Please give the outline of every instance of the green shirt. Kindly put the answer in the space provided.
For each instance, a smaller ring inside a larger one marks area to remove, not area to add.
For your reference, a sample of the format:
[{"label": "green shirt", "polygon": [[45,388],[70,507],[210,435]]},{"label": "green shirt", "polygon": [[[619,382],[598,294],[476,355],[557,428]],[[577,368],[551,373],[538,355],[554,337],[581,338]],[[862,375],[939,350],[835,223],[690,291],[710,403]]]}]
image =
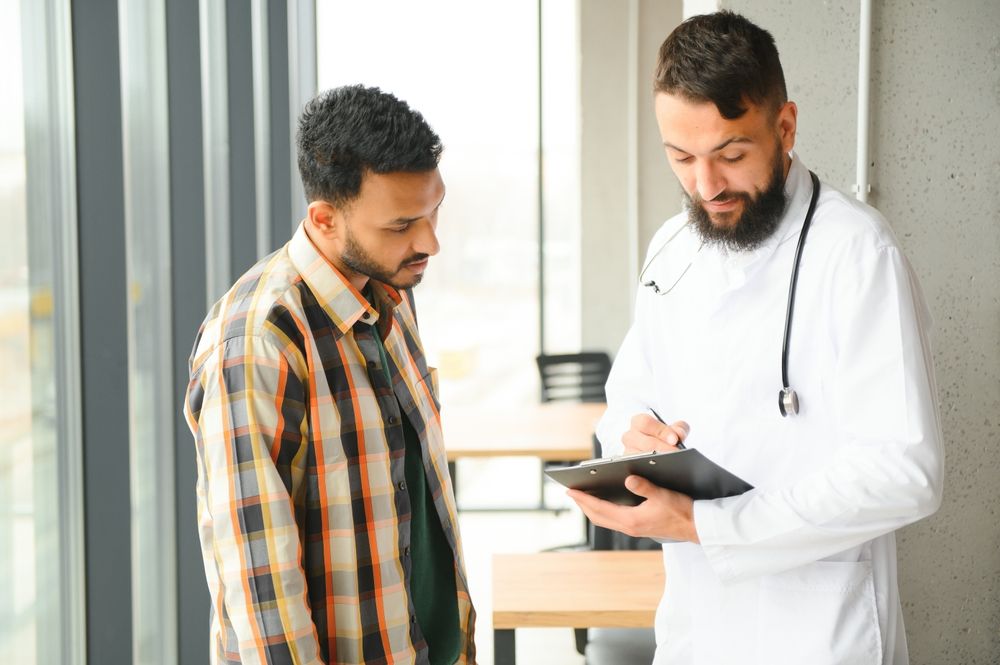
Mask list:
[{"label": "green shirt", "polygon": [[[409,580],[410,596],[421,632],[428,646],[430,665],[453,665],[459,657],[461,642],[455,575],[455,556],[445,536],[428,487],[419,438],[408,418],[402,417],[402,424],[405,442],[405,479],[411,506],[409,555],[411,566]],[[389,376],[388,359],[377,331],[375,336],[382,361],[382,367]]]}]

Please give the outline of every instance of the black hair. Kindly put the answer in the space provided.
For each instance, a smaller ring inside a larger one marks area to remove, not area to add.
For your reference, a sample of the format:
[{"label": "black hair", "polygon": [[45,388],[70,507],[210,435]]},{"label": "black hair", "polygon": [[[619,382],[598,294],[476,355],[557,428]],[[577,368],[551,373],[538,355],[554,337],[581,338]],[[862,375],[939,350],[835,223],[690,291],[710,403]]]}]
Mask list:
[{"label": "black hair", "polygon": [[721,11],[716,13],[691,17],[679,25],[661,45],[654,80],[654,91],[672,94],[679,94],[692,101],[709,101],[714,103],[723,117],[731,120],[742,116],[748,109],[747,102],[766,107],[773,114],[788,100],[783,72],[773,36],[744,17],[731,11]]},{"label": "black hair", "polygon": [[421,172],[436,169],[443,148],[439,137],[430,127],[421,114],[396,97],[377,88],[352,85],[328,90],[317,96],[306,105],[299,119],[297,137],[298,167],[308,201],[325,200],[337,205],[347,204],[359,195],[364,173]]}]

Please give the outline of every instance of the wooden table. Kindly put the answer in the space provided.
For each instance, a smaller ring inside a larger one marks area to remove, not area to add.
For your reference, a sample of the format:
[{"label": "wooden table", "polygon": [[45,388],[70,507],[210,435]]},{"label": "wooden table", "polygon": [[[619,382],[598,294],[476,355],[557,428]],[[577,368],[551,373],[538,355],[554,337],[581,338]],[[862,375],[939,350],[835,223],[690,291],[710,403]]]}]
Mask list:
[{"label": "wooden table", "polygon": [[454,407],[445,405],[442,411],[442,426],[448,460],[453,461],[463,457],[532,456],[547,461],[581,461],[592,457],[592,438],[596,423],[607,408],[605,403],[550,402],[511,408]]},{"label": "wooden table", "polygon": [[[546,462],[576,462],[592,458],[594,427],[606,408],[604,403],[548,402],[510,408],[455,407],[446,405],[442,410],[442,427],[453,486],[457,486],[456,461],[461,458],[480,457],[531,456]],[[544,474],[540,474],[539,504],[527,510],[553,510],[544,503]],[[479,508],[475,510],[513,510],[507,507]]]},{"label": "wooden table", "polygon": [[656,608],[662,595],[665,579],[661,551],[590,551],[586,552],[547,552],[532,554],[498,554],[493,557],[493,620],[495,665],[513,665],[515,661],[515,629],[522,627],[556,627],[579,628],[601,627],[632,628],[653,626]]}]

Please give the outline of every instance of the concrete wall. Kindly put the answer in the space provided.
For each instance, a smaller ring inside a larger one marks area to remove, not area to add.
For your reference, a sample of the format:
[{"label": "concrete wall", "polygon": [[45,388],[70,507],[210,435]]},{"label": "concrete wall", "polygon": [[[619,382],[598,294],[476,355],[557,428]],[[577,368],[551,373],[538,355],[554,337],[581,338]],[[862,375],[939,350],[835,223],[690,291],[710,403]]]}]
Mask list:
[{"label": "concrete wall", "polygon": [[639,10],[638,57],[637,75],[638,79],[637,131],[638,185],[638,261],[643,261],[650,239],[664,221],[682,209],[682,191],[668,164],[653,109],[653,80],[656,61],[660,45],[681,20],[681,1],[665,2],[658,0],[641,0]]},{"label": "concrete wall", "polygon": [[1000,362],[1000,145],[1000,3],[990,0],[938,3],[931,0],[877,2],[873,17],[873,203],[886,214],[919,275],[936,322],[935,358],[948,458],[945,503],[937,516],[904,532],[900,540],[901,581],[914,663],[1000,663]]},{"label": "concrete wall", "polygon": [[582,308],[581,339],[583,348],[616,352],[622,336],[621,321],[628,321],[628,253],[628,100],[629,84],[628,3],[608,3],[597,0],[580,0],[580,7],[581,183],[581,274]]},{"label": "concrete wall", "polygon": [[[934,348],[947,458],[945,501],[938,515],[903,530],[899,535],[900,583],[913,664],[958,665],[1000,663],[1000,369],[1000,90],[1000,3],[990,0],[939,3],[932,0],[882,0],[873,9],[871,202],[887,216],[918,275],[936,322]],[[773,33],[781,53],[791,98],[799,104],[798,152],[823,178],[849,192],[854,181],[859,10],[856,3],[728,0],[719,5],[741,12]]]},{"label": "concrete wall", "polygon": [[636,277],[650,237],[664,220],[681,209],[680,189],[667,166],[652,109],[652,77],[656,53],[661,42],[681,20],[682,0],[629,0],[625,3],[602,0],[579,0],[581,126],[581,283],[583,298],[581,335],[582,347],[616,353],[631,321]]}]

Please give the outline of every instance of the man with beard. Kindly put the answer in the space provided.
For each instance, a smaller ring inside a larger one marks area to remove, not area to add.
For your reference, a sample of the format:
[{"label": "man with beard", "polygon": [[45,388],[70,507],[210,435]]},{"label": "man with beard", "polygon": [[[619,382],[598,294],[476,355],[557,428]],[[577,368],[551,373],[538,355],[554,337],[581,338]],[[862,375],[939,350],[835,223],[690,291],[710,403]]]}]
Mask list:
[{"label": "man with beard", "polygon": [[350,86],[323,93],[307,105],[298,123],[298,160],[309,210],[290,242],[245,273],[211,310],[197,335],[184,411],[197,443],[199,524],[205,567],[212,598],[211,661],[217,663],[317,664],[322,663],[475,663],[474,622],[440,424],[437,390],[423,353],[407,289],[419,283],[432,255],[437,253],[436,225],[445,190],[437,165],[443,146],[420,114],[379,89]]},{"label": "man with beard", "polygon": [[[655,111],[667,158],[687,197],[687,212],[667,221],[652,241],[640,281],[635,320],[617,356],[607,387],[608,409],[597,429],[606,455],[674,450],[681,440],[755,486],[740,497],[696,501],[631,475],[625,486],[646,500],[635,508],[616,505],[577,491],[569,492],[594,523],[633,535],[663,539],[667,586],[656,619],[657,663],[713,665],[733,663],[816,665],[840,663],[905,664],[908,659],[897,581],[895,530],[934,512],[942,500],[943,454],[927,329],[929,317],[919,286],[887,223],[878,212],[817,181],[793,152],[798,108],[788,98],[773,37],[738,14],[723,12],[685,20],[661,46],[655,80]],[[787,371],[802,400],[794,405],[783,389],[783,336],[796,251],[815,192],[816,204],[801,255],[788,346]]]}]

